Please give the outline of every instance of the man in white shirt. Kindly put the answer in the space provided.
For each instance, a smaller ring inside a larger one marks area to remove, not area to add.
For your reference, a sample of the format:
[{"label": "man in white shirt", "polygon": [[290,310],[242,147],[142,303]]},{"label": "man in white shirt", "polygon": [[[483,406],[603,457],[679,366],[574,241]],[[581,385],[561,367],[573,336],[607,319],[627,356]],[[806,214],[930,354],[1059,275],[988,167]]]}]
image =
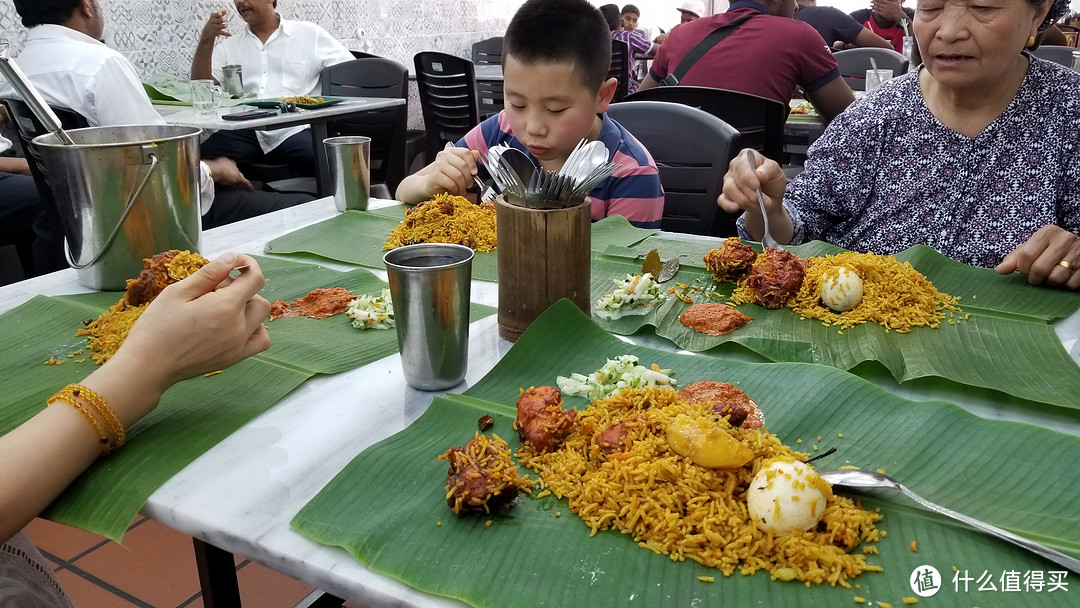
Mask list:
[{"label": "man in white shirt", "polygon": [[[275,10],[278,0],[234,0],[236,9],[247,25],[235,35],[229,31],[224,10],[212,14],[204,26],[192,63],[191,78],[223,80],[223,65],[241,65],[245,93],[255,93],[258,98],[306,95],[317,96],[320,92],[320,76],[323,68],[353,59],[352,54],[338,41],[321,27],[309,22],[283,19]],[[225,131],[216,133],[205,141],[202,148],[204,154],[221,154],[242,162],[259,162],[288,163],[294,176],[314,176],[314,155],[310,132],[306,126],[268,131]]]},{"label": "man in white shirt", "polygon": [[[164,120],[152,106],[133,66],[123,55],[100,42],[104,29],[103,14],[96,0],[52,0],[46,3],[34,0],[15,0],[16,9],[29,32],[17,60],[20,67],[48,104],[69,109],[83,116],[92,127],[128,124],[165,124]],[[240,172],[233,161],[223,155],[210,157],[204,153],[201,203],[204,229],[312,200],[310,196],[251,191],[252,186]],[[18,97],[5,82],[0,88],[0,97]]]}]

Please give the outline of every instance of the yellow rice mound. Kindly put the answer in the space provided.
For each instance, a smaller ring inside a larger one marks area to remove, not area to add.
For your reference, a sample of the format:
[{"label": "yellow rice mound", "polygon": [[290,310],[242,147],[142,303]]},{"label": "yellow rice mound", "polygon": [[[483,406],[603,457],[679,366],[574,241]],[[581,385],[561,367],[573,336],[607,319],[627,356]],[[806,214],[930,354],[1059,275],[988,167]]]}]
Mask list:
[{"label": "yellow rice mound", "polygon": [[[90,351],[89,355],[96,364],[102,364],[114,355],[126,338],[131,328],[148,305],[149,301],[136,305],[130,303],[135,285],[139,283],[139,279],[132,279],[127,282],[128,289],[116,304],[76,332],[76,336],[87,336],[87,344]],[[145,278],[152,269],[158,271],[150,274],[150,281],[142,283],[143,293],[151,293],[151,300],[166,286],[188,277],[209,261],[196,253],[172,250],[163,267],[154,269],[154,258],[144,258],[144,269],[139,278]]]},{"label": "yellow rice mound", "polygon": [[409,210],[404,220],[392,230],[383,248],[394,249],[401,246],[420,243],[443,243],[460,244],[481,252],[493,251],[497,247],[495,208],[493,203],[474,204],[462,197],[443,193]]},{"label": "yellow rice mound", "polygon": [[[872,253],[845,252],[837,255],[805,258],[807,265],[802,286],[797,293],[786,305],[802,317],[819,320],[826,326],[838,326],[843,329],[870,322],[901,333],[910,332],[913,327],[937,328],[949,312],[956,313],[962,311],[957,305],[960,298],[938,291],[931,281],[906,262],[900,262],[893,256],[885,256]],[[820,290],[825,272],[834,267],[847,267],[862,278],[864,293],[861,301],[853,310],[837,313],[823,305],[820,299]],[[754,303],[753,293],[741,282],[732,293],[731,302],[737,304]]]},{"label": "yellow rice mound", "polygon": [[[804,461],[807,455],[792,450],[765,429],[747,430],[728,426],[725,418],[717,421],[755,454],[751,462],[738,469],[705,469],[669,450],[665,437],[665,425],[679,414],[706,416],[712,404],[690,404],[681,400],[673,389],[628,389],[597,402],[580,414],[574,428],[560,448],[550,453],[534,453],[527,444],[516,455],[521,463],[539,474],[542,487],[569,501],[570,508],[593,530],[616,529],[632,536],[640,546],[679,562],[687,558],[718,569],[727,577],[737,570],[746,576],[763,569],[775,579],[850,587],[847,581],[865,571],[881,571],[880,567],[868,564],[865,555],[848,553],[861,542],[878,541],[878,532],[874,525],[881,514],[863,509],[844,496],[830,497],[819,527],[775,537],[758,529],[750,520],[745,494],[753,476],[775,458]],[[593,435],[616,423],[632,419],[624,451],[606,454],[592,442]]]}]

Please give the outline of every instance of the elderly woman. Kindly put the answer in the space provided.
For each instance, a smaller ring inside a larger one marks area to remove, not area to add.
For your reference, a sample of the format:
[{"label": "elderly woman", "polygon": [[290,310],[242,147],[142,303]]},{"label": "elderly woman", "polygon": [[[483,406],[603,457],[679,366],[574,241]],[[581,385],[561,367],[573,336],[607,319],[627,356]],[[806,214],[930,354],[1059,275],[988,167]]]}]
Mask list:
[{"label": "elderly woman", "polygon": [[924,62],[919,69],[883,84],[838,117],[811,149],[804,171],[788,184],[779,166],[769,159],[752,171],[743,153],[731,163],[718,204],[727,211],[745,211],[738,224],[742,237],[759,239],[764,229],[755,189],[762,187],[772,236],[782,243],[797,243],[818,238],[852,250],[892,253],[922,243],[966,264],[996,268],[999,273],[1023,272],[1030,283],[1080,289],[1080,122],[1080,74],[1022,52],[1029,40],[1060,17],[1068,7],[1068,0],[919,0],[913,24]]}]

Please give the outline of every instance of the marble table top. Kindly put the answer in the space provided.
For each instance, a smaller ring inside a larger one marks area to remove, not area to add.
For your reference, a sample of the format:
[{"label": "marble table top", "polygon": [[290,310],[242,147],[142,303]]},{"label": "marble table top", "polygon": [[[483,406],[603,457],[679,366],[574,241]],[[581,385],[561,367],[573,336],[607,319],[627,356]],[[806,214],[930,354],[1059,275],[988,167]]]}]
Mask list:
[{"label": "marble table top", "polygon": [[[418,418],[438,393],[415,390],[404,381],[397,354],[351,371],[314,378],[201,456],[161,487],[149,499],[141,512],[172,528],[364,606],[460,606],[461,602],[420,592],[388,576],[368,570],[343,549],[321,545],[290,529],[291,518],[364,448],[399,431]],[[337,214],[331,197],[208,231],[203,236],[203,254],[213,257],[227,250],[259,254],[268,240]],[[469,368],[464,382],[450,392],[461,392],[482,378],[513,345],[498,336],[496,315],[474,322],[470,328]],[[52,295],[90,291],[78,285],[74,270],[66,270],[0,288],[0,313],[38,294]],[[895,393],[917,399],[940,398],[951,400],[985,417],[1026,420],[1024,412],[1007,411],[977,391],[957,399],[957,395],[928,395],[917,386],[900,385],[885,373],[867,379]],[[1069,353],[1080,363],[1080,313],[1056,324],[1058,334]],[[1080,421],[1073,415],[1040,412],[1037,423],[1080,436]],[[497,285],[474,281],[472,300],[497,306]],[[622,340],[672,350],[672,345],[663,339],[637,335]],[[396,204],[392,201],[372,201],[373,207]],[[348,266],[326,263],[344,270]],[[385,271],[374,271],[384,280]]]}]

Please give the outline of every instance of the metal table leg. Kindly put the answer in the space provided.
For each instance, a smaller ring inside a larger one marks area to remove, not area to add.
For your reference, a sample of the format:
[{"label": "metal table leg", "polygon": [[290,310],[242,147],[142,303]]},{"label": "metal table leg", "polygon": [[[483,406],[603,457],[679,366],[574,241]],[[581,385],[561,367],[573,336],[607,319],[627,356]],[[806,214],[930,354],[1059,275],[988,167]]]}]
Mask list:
[{"label": "metal table leg", "polygon": [[235,567],[235,560],[233,554],[206,543],[198,539],[193,539],[195,555],[202,593],[203,605],[207,608],[239,608],[241,603]]}]

